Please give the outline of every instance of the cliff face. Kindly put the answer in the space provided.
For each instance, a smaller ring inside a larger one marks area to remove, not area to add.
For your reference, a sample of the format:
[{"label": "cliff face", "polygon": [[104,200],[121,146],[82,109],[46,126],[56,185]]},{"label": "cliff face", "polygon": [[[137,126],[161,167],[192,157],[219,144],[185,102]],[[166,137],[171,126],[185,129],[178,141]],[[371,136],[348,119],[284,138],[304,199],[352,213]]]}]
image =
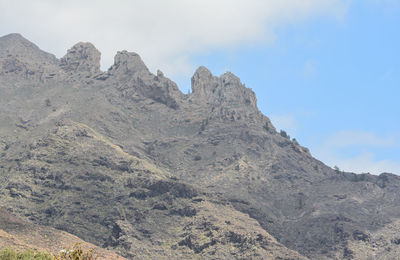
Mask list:
[{"label": "cliff face", "polygon": [[[124,51],[117,53],[114,63],[106,73],[99,70],[100,53],[91,43],[78,43],[60,60],[44,52],[18,34],[0,37],[0,189],[1,205],[34,222],[61,228],[98,245],[119,250],[126,256],[132,258],[136,256],[185,258],[199,256],[218,259],[231,258],[283,258],[302,259],[301,254],[312,259],[359,259],[361,252],[367,257],[376,257],[374,234],[385,236],[388,225],[397,225],[400,214],[399,177],[388,173],[377,176],[337,172],[312,157],[308,149],[279,135],[268,118],[259,111],[255,94],[241,83],[239,78],[228,72],[219,77],[212,75],[208,69],[200,67],[192,77],[192,94],[181,94],[176,84],[159,72],[152,74],[137,54]],[[395,238],[387,238],[385,246],[390,250],[397,247]],[[381,251],[379,257],[384,259],[385,253]]]}]

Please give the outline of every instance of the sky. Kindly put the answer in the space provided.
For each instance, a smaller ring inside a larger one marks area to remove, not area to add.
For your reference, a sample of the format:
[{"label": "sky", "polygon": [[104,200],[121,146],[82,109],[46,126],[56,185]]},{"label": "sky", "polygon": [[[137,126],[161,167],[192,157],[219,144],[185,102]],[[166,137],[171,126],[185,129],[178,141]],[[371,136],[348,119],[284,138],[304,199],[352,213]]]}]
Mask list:
[{"label": "sky", "polygon": [[0,35],[17,32],[36,44],[42,49],[60,58],[76,43],[82,41],[92,42],[102,53],[101,69],[106,70],[113,64],[113,58],[117,51],[124,50],[138,52],[153,73],[159,68],[168,77],[177,82],[182,92],[187,93],[190,88],[190,79],[197,67],[204,65],[217,76],[229,70],[239,77],[244,84],[256,93],[260,110],[271,119],[276,128],[284,130],[302,145],[309,148],[313,156],[330,166],[338,166],[341,170],[377,174],[384,172],[400,173],[400,0],[200,0],[117,0],[113,1],[41,0],[0,0]]}]

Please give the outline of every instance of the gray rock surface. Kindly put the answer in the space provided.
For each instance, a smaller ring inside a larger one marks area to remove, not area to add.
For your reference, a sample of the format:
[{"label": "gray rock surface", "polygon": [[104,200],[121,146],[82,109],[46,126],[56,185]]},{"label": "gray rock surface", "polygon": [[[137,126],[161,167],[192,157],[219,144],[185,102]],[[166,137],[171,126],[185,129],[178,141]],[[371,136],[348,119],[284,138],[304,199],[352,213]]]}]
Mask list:
[{"label": "gray rock surface", "polygon": [[100,59],[101,53],[92,45],[94,44],[81,42],[75,45],[69,50],[65,56],[61,58],[60,63],[60,67],[68,73],[70,74],[79,73],[86,73],[89,77],[100,73]]},{"label": "gray rock surface", "polygon": [[34,44],[24,38],[19,34],[10,34],[0,38],[0,82],[7,78],[13,81],[27,80],[31,80],[42,83],[51,79],[57,75],[59,62],[55,56],[41,50]]},{"label": "gray rock surface", "polygon": [[150,73],[147,67],[142,60],[139,55],[133,52],[127,52],[126,50],[119,52],[115,55],[114,61],[114,65],[109,69],[110,74],[115,75],[122,75],[126,74],[128,75],[139,74],[143,73],[148,74]]}]

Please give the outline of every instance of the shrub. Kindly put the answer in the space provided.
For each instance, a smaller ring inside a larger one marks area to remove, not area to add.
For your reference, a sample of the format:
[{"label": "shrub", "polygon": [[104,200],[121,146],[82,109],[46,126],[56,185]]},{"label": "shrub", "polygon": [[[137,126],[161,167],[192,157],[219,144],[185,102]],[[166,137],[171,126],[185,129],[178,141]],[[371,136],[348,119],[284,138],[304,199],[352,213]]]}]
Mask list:
[{"label": "shrub", "polygon": [[53,260],[54,258],[51,254],[44,252],[40,252],[32,250],[30,250],[20,251],[20,252],[10,248],[0,250],[0,259],[5,260]]},{"label": "shrub", "polygon": [[208,125],[208,119],[206,119],[202,121],[200,128],[200,133],[204,131],[205,130],[207,125]]},{"label": "shrub", "polygon": [[86,251],[83,250],[80,243],[76,243],[72,249],[62,250],[59,254],[55,256],[49,253],[32,250],[18,251],[14,249],[8,248],[0,250],[0,259],[3,260],[95,260],[96,258],[95,254],[93,249]]},{"label": "shrub", "polygon": [[45,101],[45,105],[48,107],[52,106],[51,105],[51,102],[49,98],[48,97]]},{"label": "shrub", "polygon": [[60,251],[60,255],[54,257],[55,260],[92,260],[96,259],[95,255],[94,254],[94,250],[92,249],[86,252],[81,248],[81,244],[80,243],[76,243],[73,247],[73,249],[71,250],[69,249]]},{"label": "shrub", "polygon": [[285,132],[287,131],[281,130],[280,131],[280,135],[285,138],[290,140],[290,136]]},{"label": "shrub", "polygon": [[195,161],[198,161],[202,159],[202,157],[198,155],[197,154],[194,158]]}]

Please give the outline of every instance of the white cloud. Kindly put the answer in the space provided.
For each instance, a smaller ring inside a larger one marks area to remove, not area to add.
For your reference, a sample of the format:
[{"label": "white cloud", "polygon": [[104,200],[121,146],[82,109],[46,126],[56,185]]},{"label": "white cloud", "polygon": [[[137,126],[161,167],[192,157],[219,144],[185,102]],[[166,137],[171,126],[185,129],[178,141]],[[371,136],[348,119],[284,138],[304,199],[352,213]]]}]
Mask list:
[{"label": "white cloud", "polygon": [[361,173],[369,173],[377,175],[381,173],[386,172],[400,175],[400,161],[398,161],[387,159],[381,160],[376,158],[373,152],[362,152],[356,156],[350,157],[344,157],[340,152],[333,149],[326,148],[318,149],[314,149],[313,155],[317,158],[325,163],[331,167],[338,166],[342,170],[350,172]]},{"label": "white cloud", "polygon": [[317,15],[336,17],[341,17],[347,8],[341,0],[220,0],[216,1],[208,0],[158,0],[80,1],[76,0],[64,1],[45,0],[39,1],[18,0],[0,0],[0,34],[15,32],[21,33],[44,49],[55,54],[59,57],[65,55],[66,49],[79,41],[89,41],[95,44],[103,54],[102,64],[103,70],[111,65],[116,51],[125,49],[139,53],[152,70],[160,68],[168,75],[187,75],[193,71],[193,65],[190,60],[190,55],[197,54],[213,49],[235,48],[239,46],[255,44],[263,44],[275,40],[274,30],[278,25],[296,23]]},{"label": "white cloud", "polygon": [[361,146],[386,147],[391,147],[396,145],[396,140],[393,136],[382,137],[370,132],[362,131],[341,131],[332,135],[325,140],[325,145],[331,147],[336,147]]},{"label": "white cloud", "polygon": [[310,77],[315,75],[317,71],[317,65],[315,61],[311,60],[307,60],[304,64],[303,68],[303,72],[302,72],[305,77]]},{"label": "white cloud", "polygon": [[381,80],[384,81],[390,80],[396,73],[395,73],[393,69],[390,69],[388,70],[382,75]]},{"label": "white cloud", "polygon": [[391,160],[382,160],[376,159],[374,153],[363,153],[355,157],[344,159],[343,158],[338,160],[338,165],[339,163],[344,170],[360,173],[363,172],[369,172],[373,174],[379,174],[385,172],[397,174],[400,174],[400,162]]},{"label": "white cloud", "polygon": [[294,135],[299,126],[299,125],[297,121],[293,115],[285,114],[283,115],[273,115],[269,116],[270,119],[272,123],[277,129],[279,131],[280,129],[284,130],[290,135]]},{"label": "white cloud", "polygon": [[382,6],[387,8],[391,7],[389,8],[399,8],[400,6],[400,2],[397,0],[370,0],[368,1],[374,4]]},{"label": "white cloud", "polygon": [[[364,173],[368,172],[372,174],[379,174],[385,172],[400,174],[400,160],[382,159],[378,159],[372,151],[379,147],[394,148],[399,147],[399,144],[395,137],[391,136],[382,137],[370,132],[358,131],[341,131],[326,138],[322,144],[312,148],[311,150],[314,156],[328,165],[332,167],[337,166],[342,170],[359,173]],[[345,156],[346,152],[349,154],[356,154],[352,156]]]}]

